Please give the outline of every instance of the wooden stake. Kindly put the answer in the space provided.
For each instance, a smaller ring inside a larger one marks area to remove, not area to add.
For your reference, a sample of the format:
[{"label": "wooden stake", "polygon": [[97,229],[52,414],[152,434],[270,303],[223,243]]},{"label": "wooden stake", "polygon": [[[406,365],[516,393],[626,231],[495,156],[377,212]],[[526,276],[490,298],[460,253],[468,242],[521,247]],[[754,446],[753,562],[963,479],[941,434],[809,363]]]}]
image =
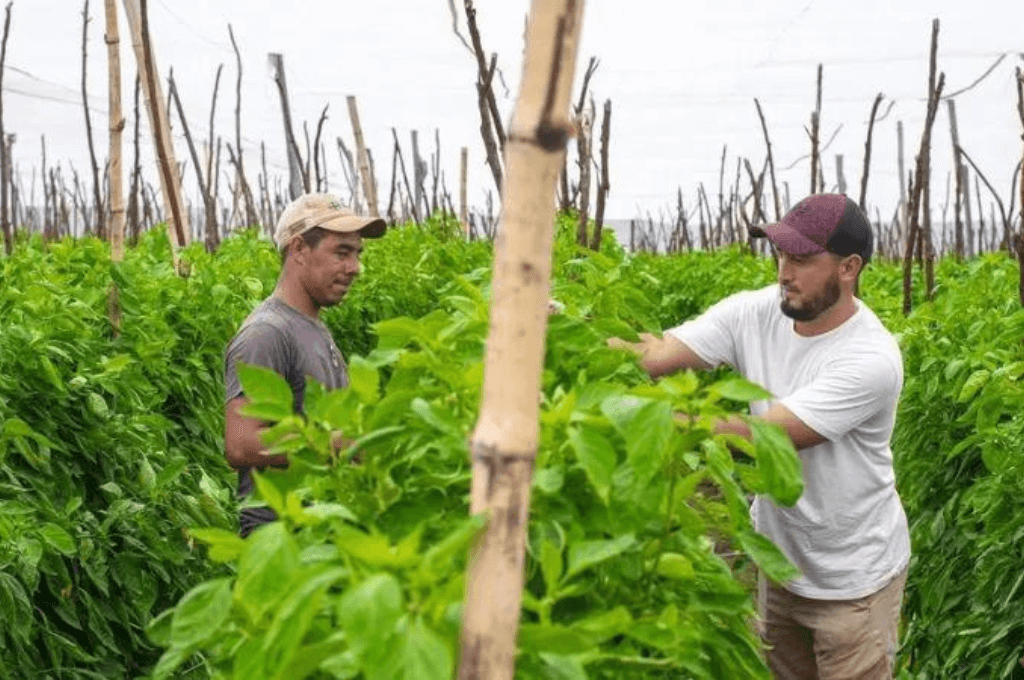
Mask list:
[{"label": "wooden stake", "polygon": [[[116,0],[105,0],[105,16],[106,20],[105,37],[108,55],[109,146],[110,166],[108,180],[110,202],[109,219],[106,230],[111,249],[111,261],[117,263],[123,260],[124,252],[125,211],[123,193],[122,160],[122,134],[125,124],[125,120],[121,112],[121,74]],[[117,284],[112,282],[108,300],[108,308],[109,316],[115,335],[119,332],[121,321],[121,311]]]},{"label": "wooden stake", "polygon": [[[1024,305],[1024,154],[1022,154],[1018,187],[1019,191],[1020,229],[1017,236],[1016,248],[1019,267],[1019,298],[1022,305]],[[1022,140],[1024,140],[1024,71],[1018,66],[1015,71],[1017,96],[1017,110],[1022,128]],[[1022,657],[1020,665],[1024,666],[1024,657]]]},{"label": "wooden stake", "polygon": [[[82,28],[82,54],[81,89],[86,128],[86,132],[93,182],[93,189],[95,232],[98,237],[104,238],[104,229],[105,223],[103,215],[103,201],[101,197],[99,170],[94,147],[90,112],[88,103],[87,88],[87,43],[89,16],[88,12],[89,0],[85,0],[82,15],[83,19]],[[86,227],[87,231],[92,231],[87,224]]]},{"label": "wooden stake", "polygon": [[2,81],[5,68],[7,45],[9,35],[12,1],[6,5],[2,41],[0,41],[0,225],[2,229],[6,255],[11,255],[13,248],[13,231],[8,212],[8,192],[11,164],[6,143],[6,135],[3,122],[3,110]]},{"label": "wooden stake", "polygon": [[186,140],[188,150],[192,159],[196,174],[198,187],[204,204],[205,216],[205,244],[208,252],[213,252],[219,245],[219,238],[217,210],[209,187],[214,183],[207,181],[204,177],[200,160],[192,138],[172,73],[169,78],[168,96],[173,102],[179,117]]},{"label": "wooden stake", "polygon": [[819,183],[820,171],[820,153],[819,146],[823,67],[819,63],[817,71],[816,105],[811,117],[811,142],[812,146],[811,155],[811,194],[815,194],[824,189]]},{"label": "wooden stake", "polygon": [[[595,221],[595,227],[590,246],[592,250],[599,251],[602,235],[606,198],[610,188],[608,159],[609,155],[610,124],[611,112],[611,99],[605,101],[602,120],[600,156],[601,156],[600,179],[597,191]],[[679,198],[679,205],[682,206],[682,197],[680,189]],[[685,235],[685,214],[683,220],[683,227]],[[686,242],[689,246],[689,239],[687,234]]]},{"label": "wooden stake", "polygon": [[361,127],[356,98],[355,96],[348,96],[346,99],[356,147],[359,171],[364,193],[371,216],[379,217],[379,208],[376,190],[370,171],[368,155]]},{"label": "wooden stake", "polygon": [[[910,221],[904,258],[903,281],[903,314],[908,315],[912,309],[911,286],[912,262],[915,246],[923,258],[932,258],[928,251],[931,247],[929,205],[930,146],[931,132],[944,84],[944,74],[939,74],[936,82],[936,62],[939,21],[933,19],[930,58],[928,100],[925,124],[916,161],[913,186],[910,195],[910,203],[908,215]],[[930,300],[934,290],[933,270],[926,269],[926,298]],[[918,216],[923,209],[924,215]]]},{"label": "wooden stake", "polygon": [[171,136],[167,110],[160,83],[153,50],[148,31],[147,0],[122,0],[133,38],[133,45],[140,74],[156,153],[163,200],[169,223],[169,240],[171,244],[172,259],[177,269],[178,263],[177,250],[190,242],[190,229],[182,197],[180,181]]},{"label": "wooden stake", "polygon": [[302,170],[303,161],[294,135],[283,62],[283,55],[279,53],[270,53],[268,57],[273,70],[273,78],[279,93],[285,130],[285,137],[289,163],[289,187],[291,200],[297,199],[308,188],[304,180],[304,174]]},{"label": "wooden stake", "polygon": [[756,97],[754,100],[760,121],[767,150],[767,159],[770,175],[773,197],[775,221],[781,220],[782,215],[778,188],[776,180],[775,169],[770,139],[764,115],[759,101]]},{"label": "wooden stake", "polygon": [[[868,210],[866,202],[868,179],[869,176],[873,129],[876,118],[878,108],[883,99],[882,93],[878,93],[873,103],[870,114],[868,131],[866,136],[864,157],[859,199],[859,205],[864,213],[868,215]],[[900,182],[902,187],[902,176]]]},{"label": "wooden stake", "polygon": [[467,189],[468,171],[468,147],[462,146],[460,154],[460,201],[459,216],[460,222],[464,231],[468,237],[468,193]]},{"label": "wooden stake", "polygon": [[471,558],[464,611],[459,676],[461,680],[510,680],[514,674],[515,643],[520,613],[531,478],[539,440],[539,403],[550,280],[556,183],[572,128],[568,116],[584,4],[578,0],[533,0],[521,88],[507,141],[507,182],[496,246],[492,302],[480,416],[471,440],[473,475],[470,512],[490,514],[488,525]]}]

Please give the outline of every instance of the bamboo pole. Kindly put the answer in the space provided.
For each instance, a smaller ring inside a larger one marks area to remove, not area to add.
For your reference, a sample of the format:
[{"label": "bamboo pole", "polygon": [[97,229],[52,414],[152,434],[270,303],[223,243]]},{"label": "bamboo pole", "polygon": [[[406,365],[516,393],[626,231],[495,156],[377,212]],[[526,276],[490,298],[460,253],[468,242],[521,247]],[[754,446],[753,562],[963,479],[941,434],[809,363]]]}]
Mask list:
[{"label": "bamboo pole", "polygon": [[361,127],[356,98],[355,96],[348,96],[346,99],[356,147],[359,172],[362,182],[364,195],[371,215],[375,217],[379,216],[378,200],[375,187],[370,172],[368,156]]},{"label": "bamboo pole", "polygon": [[122,0],[133,38],[133,44],[143,87],[156,154],[163,200],[169,223],[169,240],[171,244],[172,259],[177,269],[178,263],[177,249],[186,246],[190,240],[188,217],[182,198],[181,187],[171,136],[166,106],[158,76],[154,52],[149,36],[147,14],[147,0]]},{"label": "bamboo pole", "polygon": [[[109,218],[106,230],[111,249],[111,261],[117,263],[123,260],[124,252],[125,210],[123,192],[122,159],[122,133],[126,124],[121,109],[121,73],[116,0],[105,0],[105,39],[108,55],[109,146],[110,165],[108,179],[110,205]],[[109,293],[108,304],[108,312],[115,334],[119,331],[121,320],[121,310],[119,300],[119,291],[116,283],[112,283]]]},{"label": "bamboo pole", "polygon": [[459,679],[510,680],[513,676],[524,573],[526,528],[532,472],[539,440],[539,404],[550,281],[556,185],[571,127],[568,116],[584,4],[578,0],[532,0],[521,88],[507,139],[506,191],[496,245],[492,301],[480,417],[471,440],[473,473],[471,512],[489,512],[489,523],[472,556],[468,575],[461,644]]}]

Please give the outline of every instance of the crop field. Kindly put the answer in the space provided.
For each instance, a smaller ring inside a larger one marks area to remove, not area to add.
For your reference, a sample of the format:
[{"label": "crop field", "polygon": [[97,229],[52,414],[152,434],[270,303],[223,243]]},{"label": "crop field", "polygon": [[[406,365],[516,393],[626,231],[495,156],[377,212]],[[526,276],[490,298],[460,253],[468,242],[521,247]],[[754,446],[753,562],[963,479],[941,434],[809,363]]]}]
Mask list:
[{"label": "crop field", "polygon": [[[223,351],[239,323],[273,288],[281,261],[271,245],[252,231],[228,237],[212,255],[196,243],[180,253],[186,275],[175,272],[165,231],[149,231],[114,265],[102,240],[22,238],[0,271],[0,678],[448,678],[455,673],[468,549],[487,518],[469,516],[469,435],[479,409],[490,290],[492,244],[465,240],[453,219],[400,226],[365,247],[363,273],[344,302],[324,317],[349,364],[351,386],[333,393],[311,389],[304,419],[291,414],[291,393],[277,376],[254,368],[241,372],[253,415],[277,422],[270,435],[293,457],[291,467],[259,476],[257,497],[283,518],[244,540],[237,537],[235,477],[223,458]],[[629,254],[608,237],[598,253],[576,246],[576,215],[564,214],[556,231],[552,293],[565,309],[549,319],[541,401],[541,441],[533,480],[517,678],[766,678],[754,625],[753,568],[783,579],[795,569],[749,522],[748,501],[755,492],[792,504],[802,491],[799,459],[779,432],[760,427],[751,445],[728,441],[701,425],[702,418],[740,411],[764,392],[728,372],[681,374],[652,383],[624,353],[606,348],[605,338],[673,327],[731,292],[773,282],[773,262],[739,248],[674,255]],[[1024,417],[1024,314],[1017,293],[1018,265],[1005,252],[937,262],[934,301],[916,300],[911,315],[902,315],[902,266],[888,261],[870,265],[859,293],[901,341],[906,375],[893,445],[899,490],[911,524],[913,555],[904,605],[899,660],[901,678],[1022,678],[1024,645]],[[357,441],[338,462],[329,459],[329,432],[340,429]],[[116,285],[121,314],[112,324],[110,290]],[[675,411],[698,416],[693,425],[675,422]]]}]

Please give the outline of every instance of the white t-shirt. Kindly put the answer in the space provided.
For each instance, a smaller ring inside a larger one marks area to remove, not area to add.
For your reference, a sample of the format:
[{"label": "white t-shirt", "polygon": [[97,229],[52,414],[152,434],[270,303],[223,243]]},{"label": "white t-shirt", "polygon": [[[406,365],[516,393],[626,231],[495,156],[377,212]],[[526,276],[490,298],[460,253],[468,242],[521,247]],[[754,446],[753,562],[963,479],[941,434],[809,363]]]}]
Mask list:
[{"label": "white t-shirt", "polygon": [[[738,293],[717,303],[699,317],[668,331],[711,365],[728,364],[769,391],[802,422],[828,440],[798,452],[802,462],[805,491],[793,508],[777,507],[768,497],[758,496],[751,507],[755,528],[774,541],[802,572],[802,576],[786,586],[790,591],[808,598],[832,600],[863,598],[888,584],[909,563],[910,545],[906,516],[896,490],[890,442],[903,375],[901,354],[896,341],[871,310],[858,300],[856,313],[839,327],[821,335],[806,337],[796,334],[793,320],[781,313],[779,287],[774,284],[763,289]],[[771,402],[763,401],[750,404],[754,416],[766,412]]]}]

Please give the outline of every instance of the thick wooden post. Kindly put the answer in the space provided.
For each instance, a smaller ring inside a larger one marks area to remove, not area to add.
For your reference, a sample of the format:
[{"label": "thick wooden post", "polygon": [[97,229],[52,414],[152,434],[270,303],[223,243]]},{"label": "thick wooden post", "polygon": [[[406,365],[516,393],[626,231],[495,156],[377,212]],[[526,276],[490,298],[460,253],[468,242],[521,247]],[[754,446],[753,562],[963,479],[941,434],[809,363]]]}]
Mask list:
[{"label": "thick wooden post", "polygon": [[459,674],[460,680],[510,680],[513,676],[524,573],[525,543],[532,473],[539,440],[539,403],[550,280],[556,186],[571,128],[568,114],[583,11],[582,0],[532,0],[522,82],[507,141],[505,194],[496,243],[492,301],[480,417],[471,439],[472,469],[471,512],[489,512],[489,523],[471,558],[464,611]]},{"label": "thick wooden post", "polygon": [[166,104],[163,94],[147,25],[146,0],[122,0],[132,35],[133,44],[147,109],[156,153],[163,200],[169,223],[169,240],[171,244],[173,261],[177,267],[177,249],[186,246],[192,239],[181,191],[180,177],[173,147]]}]

